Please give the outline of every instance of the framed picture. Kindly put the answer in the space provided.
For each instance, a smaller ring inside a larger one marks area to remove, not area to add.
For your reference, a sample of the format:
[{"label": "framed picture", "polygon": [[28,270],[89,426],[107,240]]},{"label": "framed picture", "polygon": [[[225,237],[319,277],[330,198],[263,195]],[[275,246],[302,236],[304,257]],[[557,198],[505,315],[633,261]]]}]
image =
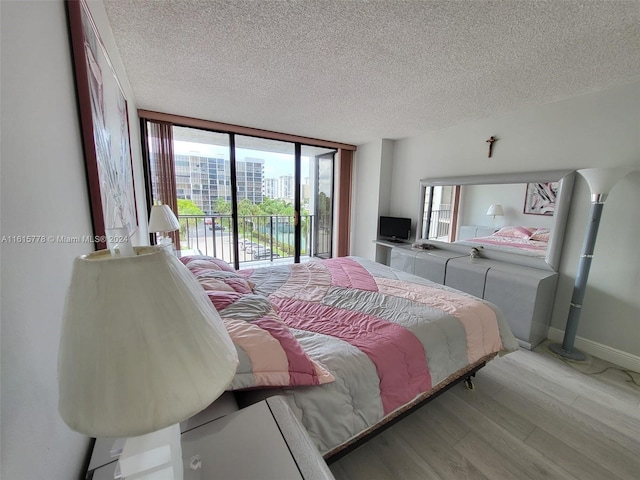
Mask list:
[{"label": "framed picture", "polygon": [[527,214],[546,215],[552,216],[554,214],[559,182],[548,182],[544,183],[527,183],[524,208],[523,213]]},{"label": "framed picture", "polygon": [[85,0],[68,0],[67,2],[83,142],[93,226],[97,249],[106,248],[105,235],[107,229],[124,228],[131,234],[137,230],[138,224],[133,177],[133,170],[129,129],[127,100],[106,51]]}]

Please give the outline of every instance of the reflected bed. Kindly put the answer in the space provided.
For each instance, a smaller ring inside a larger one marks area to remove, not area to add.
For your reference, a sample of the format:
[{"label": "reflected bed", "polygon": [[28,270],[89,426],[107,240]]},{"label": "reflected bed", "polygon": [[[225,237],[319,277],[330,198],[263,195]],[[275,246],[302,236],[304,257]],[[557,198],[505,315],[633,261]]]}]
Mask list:
[{"label": "reflected bed", "polygon": [[547,252],[551,232],[549,228],[545,228],[514,226],[511,226],[502,228],[492,235],[482,237],[478,237],[457,241],[456,244],[480,248],[485,246],[492,247],[497,247],[502,251],[508,253],[516,253],[533,257],[544,258]]}]

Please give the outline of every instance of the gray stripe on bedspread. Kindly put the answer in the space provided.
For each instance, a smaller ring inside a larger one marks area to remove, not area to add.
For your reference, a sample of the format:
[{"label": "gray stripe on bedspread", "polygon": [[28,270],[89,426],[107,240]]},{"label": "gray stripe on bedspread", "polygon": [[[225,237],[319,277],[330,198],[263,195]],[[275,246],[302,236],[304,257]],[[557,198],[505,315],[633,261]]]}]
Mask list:
[{"label": "gray stripe on bedspread", "polygon": [[236,301],[220,311],[220,316],[252,322],[258,319],[273,311],[273,306],[267,298],[261,295],[251,294],[245,294],[236,300]]},{"label": "gray stripe on bedspread", "polygon": [[268,296],[269,295],[283,286],[290,277],[290,265],[283,265],[266,268],[259,268],[254,270],[251,274],[248,279],[255,284],[254,293]]},{"label": "gray stripe on bedspread", "polygon": [[[241,374],[236,374],[228,388],[229,389],[238,389],[250,387],[255,385],[256,381],[253,373],[243,373]],[[237,369],[237,371],[246,372],[250,372],[253,365],[249,357],[243,348],[236,344],[235,343],[236,350],[238,354],[239,362]]]},{"label": "gray stripe on bedspread", "polygon": [[[356,291],[338,287],[331,287],[323,299],[323,303],[335,307],[365,313],[400,325],[413,333],[424,347],[426,354],[433,385],[445,379],[450,373],[467,365],[466,333],[463,325],[452,316],[436,308],[406,299],[369,291]],[[443,344],[448,347],[442,349]]]},{"label": "gray stripe on bedspread", "polygon": [[283,388],[286,393],[286,400],[296,415],[300,419],[315,443],[323,453],[348,440],[354,435],[383,418],[383,410],[379,388],[379,379],[375,366],[368,356],[357,348],[342,340],[330,336],[294,329],[290,329],[308,354],[334,374],[336,381],[328,384],[307,387]]}]

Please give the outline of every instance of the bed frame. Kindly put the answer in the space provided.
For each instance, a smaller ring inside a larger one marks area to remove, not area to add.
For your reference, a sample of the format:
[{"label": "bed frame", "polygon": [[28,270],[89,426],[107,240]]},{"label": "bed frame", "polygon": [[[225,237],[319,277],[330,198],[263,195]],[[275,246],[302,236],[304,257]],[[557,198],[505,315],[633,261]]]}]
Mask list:
[{"label": "bed frame", "polygon": [[343,457],[407,416],[459,383],[464,382],[466,387],[470,390],[474,389],[472,379],[478,370],[485,366],[487,362],[496,356],[496,352],[486,356],[449,376],[429,391],[422,394],[411,402],[393,412],[376,424],[365,430],[348,441],[324,454],[324,459],[329,465]]}]

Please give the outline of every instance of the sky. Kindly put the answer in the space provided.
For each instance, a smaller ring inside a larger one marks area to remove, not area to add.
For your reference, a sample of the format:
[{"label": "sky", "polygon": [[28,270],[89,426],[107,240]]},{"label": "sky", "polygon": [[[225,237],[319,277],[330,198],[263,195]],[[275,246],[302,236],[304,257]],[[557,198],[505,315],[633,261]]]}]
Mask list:
[{"label": "sky", "polygon": [[[275,153],[258,150],[254,150],[242,148],[236,148],[236,157],[239,161],[245,158],[263,159],[265,161],[264,166],[264,178],[277,178],[281,176],[294,175],[294,154]],[[199,156],[229,158],[229,147],[225,146],[174,140],[174,154],[185,155],[197,153]],[[309,176],[309,157],[301,156],[301,174],[303,178]]]}]

